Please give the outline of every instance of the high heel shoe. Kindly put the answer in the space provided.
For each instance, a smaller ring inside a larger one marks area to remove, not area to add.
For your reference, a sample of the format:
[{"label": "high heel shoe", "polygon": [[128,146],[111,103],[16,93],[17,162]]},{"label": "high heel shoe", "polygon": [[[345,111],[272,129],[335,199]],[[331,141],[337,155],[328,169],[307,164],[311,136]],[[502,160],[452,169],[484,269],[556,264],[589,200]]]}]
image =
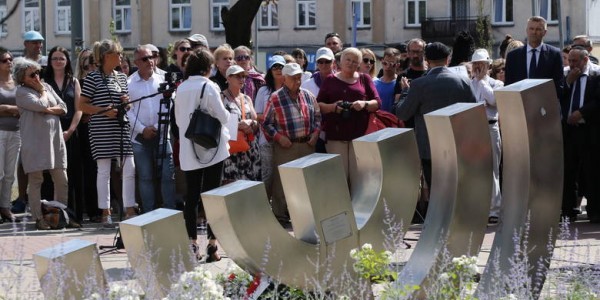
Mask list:
[{"label": "high heel shoe", "polygon": [[206,262],[206,263],[210,263],[218,261],[222,260],[221,259],[220,255],[216,252],[218,251],[218,246],[216,245],[208,244],[206,250],[207,255]]}]

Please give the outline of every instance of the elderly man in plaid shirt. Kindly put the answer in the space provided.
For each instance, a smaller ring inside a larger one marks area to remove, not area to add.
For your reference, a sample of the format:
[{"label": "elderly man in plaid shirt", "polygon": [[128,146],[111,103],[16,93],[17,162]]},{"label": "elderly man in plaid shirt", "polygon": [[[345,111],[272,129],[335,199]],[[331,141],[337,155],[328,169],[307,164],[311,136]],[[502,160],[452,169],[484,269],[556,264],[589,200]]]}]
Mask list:
[{"label": "elderly man in plaid shirt", "polygon": [[304,156],[315,153],[315,145],[320,131],[321,115],[315,96],[308,91],[300,88],[303,69],[296,63],[288,63],[283,67],[284,83],[283,87],[272,94],[265,108],[263,127],[267,139],[273,142],[273,173],[272,210],[280,223],[287,228],[291,225],[283,190],[282,183],[279,175],[278,166]]}]

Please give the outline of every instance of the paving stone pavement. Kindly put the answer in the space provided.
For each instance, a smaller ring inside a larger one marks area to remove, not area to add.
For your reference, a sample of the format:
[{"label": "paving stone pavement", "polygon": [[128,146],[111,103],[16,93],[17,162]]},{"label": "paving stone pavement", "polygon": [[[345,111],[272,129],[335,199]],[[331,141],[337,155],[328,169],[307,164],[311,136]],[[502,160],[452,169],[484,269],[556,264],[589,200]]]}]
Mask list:
[{"label": "paving stone pavement", "polygon": [[[74,239],[80,239],[93,242],[100,246],[109,246],[113,245],[117,229],[101,229],[99,224],[86,223],[83,228],[47,231],[36,231],[33,222],[24,222],[19,224],[3,223],[0,227],[0,299],[43,299],[32,258],[32,254],[61,243]],[[600,267],[600,224],[591,224],[586,219],[569,225],[570,230],[579,232],[577,239],[565,240],[558,240],[551,267],[556,268],[569,265],[580,265],[584,266],[595,265]],[[117,251],[113,251],[100,255],[101,262],[109,281],[121,281],[125,274],[132,274],[128,261],[125,249]],[[489,255],[495,231],[498,226],[489,226],[484,239],[478,262],[481,271],[484,267]],[[411,245],[410,249],[402,250],[402,260],[407,260],[418,240],[422,225],[412,225],[406,236],[406,242]],[[220,247],[219,251],[224,258],[219,262],[205,265],[213,274],[224,273],[231,261],[224,250]],[[205,242],[206,236],[201,234],[198,240]]]}]

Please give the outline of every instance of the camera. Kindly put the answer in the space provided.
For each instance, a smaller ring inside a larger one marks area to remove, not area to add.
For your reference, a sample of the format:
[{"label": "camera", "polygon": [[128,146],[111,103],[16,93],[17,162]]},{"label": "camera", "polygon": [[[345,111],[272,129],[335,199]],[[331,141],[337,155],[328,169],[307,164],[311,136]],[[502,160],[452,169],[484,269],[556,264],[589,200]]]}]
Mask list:
[{"label": "camera", "polygon": [[340,114],[342,118],[342,119],[346,120],[350,118],[351,116],[351,109],[352,103],[348,101],[337,102],[337,106],[341,108],[341,112]]},{"label": "camera", "polygon": [[181,73],[177,72],[167,72],[165,75],[165,82],[159,84],[158,92],[163,93],[164,98],[170,98],[172,93],[176,88],[178,84],[182,81],[183,77]]}]

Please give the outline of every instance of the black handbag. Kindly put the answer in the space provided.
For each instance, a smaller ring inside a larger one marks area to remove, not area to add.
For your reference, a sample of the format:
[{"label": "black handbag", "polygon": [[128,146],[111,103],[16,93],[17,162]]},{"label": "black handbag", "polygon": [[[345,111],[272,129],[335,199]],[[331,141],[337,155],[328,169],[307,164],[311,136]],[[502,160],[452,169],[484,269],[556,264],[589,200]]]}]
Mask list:
[{"label": "black handbag", "polygon": [[[185,137],[204,148],[209,149],[217,147],[220,140],[222,122],[201,110],[199,105],[191,115],[188,127],[185,133]],[[203,86],[201,93],[201,98],[203,98],[206,82]]]}]

